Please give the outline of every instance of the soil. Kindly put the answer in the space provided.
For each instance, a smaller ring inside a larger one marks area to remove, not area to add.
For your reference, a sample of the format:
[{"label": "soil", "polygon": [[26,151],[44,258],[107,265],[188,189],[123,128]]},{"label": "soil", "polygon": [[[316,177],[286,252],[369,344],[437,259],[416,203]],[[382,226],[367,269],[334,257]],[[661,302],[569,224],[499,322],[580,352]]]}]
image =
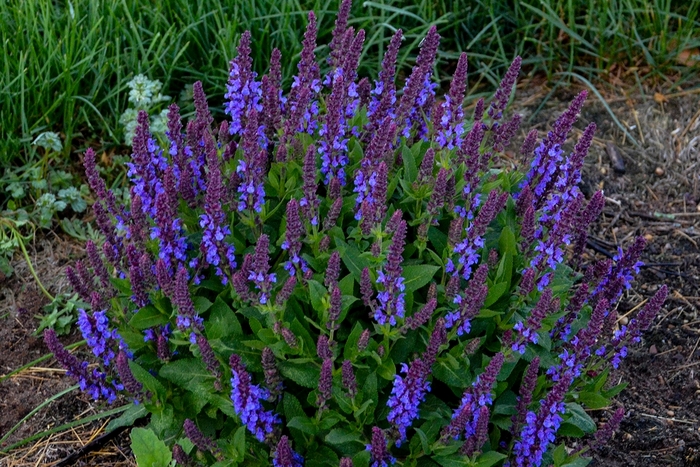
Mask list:
[{"label": "soil", "polygon": [[[610,379],[630,382],[611,408],[590,413],[599,422],[604,422],[619,404],[624,406],[626,417],[608,445],[594,454],[594,467],[700,466],[700,319],[697,312],[700,305],[700,128],[700,94],[696,90],[654,95],[653,89],[629,98],[611,91],[601,90],[605,105],[591,93],[568,148],[570,149],[588,122],[596,122],[598,131],[585,165],[582,189],[587,194],[603,188],[608,201],[602,217],[591,229],[591,242],[583,260],[587,262],[615,253],[618,246],[626,248],[636,236],[644,235],[649,243],[642,257],[646,265],[617,307],[622,317],[666,283],[670,295],[653,326]],[[14,260],[15,274],[10,278],[0,277],[0,377],[48,352],[41,339],[32,336],[38,322],[34,316],[47,301],[37,288],[24,260],[19,255]],[[74,384],[53,361],[44,361],[0,383],[0,437],[43,401]],[[53,465],[104,431],[104,419],[20,447],[0,459],[0,466]],[[537,108],[550,91],[543,83],[532,80],[520,83],[511,111],[523,115],[523,129],[538,128],[541,137],[580,89],[573,88],[553,93],[542,108]],[[53,295],[67,289],[63,268],[85,254],[77,242],[51,234],[30,247],[29,252],[40,280]],[[106,410],[108,406],[96,405],[76,390],[43,408],[25,422],[0,449],[28,436]],[[80,459],[75,465],[134,465],[127,432],[98,451]],[[606,147],[611,144],[625,165],[624,173],[614,170],[614,162],[608,154]],[[71,335],[61,337],[64,344],[80,340],[75,329]],[[613,120],[605,106],[609,107],[629,134],[625,134]]]}]

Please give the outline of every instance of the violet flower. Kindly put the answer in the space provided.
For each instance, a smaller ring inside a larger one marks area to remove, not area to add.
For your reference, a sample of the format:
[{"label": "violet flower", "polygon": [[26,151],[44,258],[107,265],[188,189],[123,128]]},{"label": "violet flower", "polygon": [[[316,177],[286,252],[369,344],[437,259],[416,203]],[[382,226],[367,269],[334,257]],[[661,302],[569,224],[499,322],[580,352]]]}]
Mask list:
[{"label": "violet flower", "polygon": [[239,160],[236,171],[240,181],[237,191],[240,194],[237,206],[237,210],[241,212],[252,210],[257,213],[262,212],[262,208],[265,203],[264,176],[265,166],[267,163],[267,156],[265,150],[260,149],[258,142],[258,115],[257,111],[253,110],[248,114],[248,121],[243,138],[243,157]]},{"label": "violet flower", "polygon": [[498,375],[504,362],[504,355],[498,352],[491,360],[485,369],[484,372],[477,376],[471,387],[467,388],[464,393],[459,407],[454,411],[451,423],[444,429],[443,436],[449,436],[457,440],[463,432],[466,441],[476,435],[478,425],[481,412],[481,407],[493,405],[493,398],[492,391]]},{"label": "violet flower", "polygon": [[255,287],[259,292],[257,300],[260,305],[265,305],[268,303],[273,284],[277,281],[276,273],[269,273],[270,266],[269,263],[269,238],[266,234],[262,234],[259,238],[254,252],[251,269],[248,272],[248,280],[252,281]]},{"label": "violet flower", "polygon": [[250,49],[251,36],[249,31],[245,31],[241,36],[237,52],[237,57],[230,62],[229,78],[225,97],[227,101],[224,110],[226,114],[231,116],[231,123],[228,129],[231,135],[241,134],[247,123],[247,116],[252,108],[257,112],[262,112],[262,93],[261,84],[256,81],[257,73],[252,70],[251,47]]},{"label": "violet flower", "polygon": [[526,423],[514,445],[514,453],[515,457],[512,464],[515,467],[535,467],[541,465],[543,455],[549,444],[555,441],[557,432],[563,420],[561,414],[565,412],[564,398],[573,380],[573,374],[564,372],[544,400],[541,400],[539,413],[529,411],[525,417]]},{"label": "violet flower", "polygon": [[263,389],[256,385],[252,384],[250,374],[247,372],[238,355],[232,354],[230,358],[230,365],[232,372],[231,385],[232,387],[231,398],[235,412],[240,417],[242,422],[255,437],[261,442],[265,440],[266,436],[270,435],[274,429],[274,425],[281,423],[281,420],[278,415],[271,411],[266,411],[262,405],[262,401],[269,399],[269,394],[267,390]]},{"label": "violet flower", "polygon": [[285,435],[281,437],[274,454],[273,463],[273,467],[302,467],[304,463],[303,457],[291,449],[288,437]]},{"label": "violet flower", "polygon": [[368,135],[375,134],[381,127],[386,118],[393,120],[396,116],[394,106],[396,102],[396,93],[394,79],[396,68],[396,62],[401,42],[403,38],[402,30],[398,29],[392,38],[382,60],[382,68],[371,92],[371,99],[368,106],[367,115],[369,119],[365,129]]},{"label": "violet flower", "polygon": [[404,363],[401,364],[401,371],[406,377],[401,377],[398,373],[395,377],[390,397],[387,404],[390,409],[387,419],[399,433],[395,445],[400,446],[406,439],[406,430],[418,416],[418,407],[430,390],[430,382],[426,379],[430,374],[440,346],[446,343],[447,338],[443,319],[439,319],[436,324],[431,336],[429,345],[422,357],[415,360],[409,366]]},{"label": "violet flower", "polygon": [[495,94],[492,102],[488,110],[488,115],[494,122],[500,120],[512,94],[512,89],[517,79],[522,62],[521,56],[516,56],[501,82],[500,85]]},{"label": "violet flower", "polygon": [[200,216],[200,226],[204,229],[200,249],[203,253],[206,264],[214,266],[216,274],[225,286],[228,282],[228,277],[222,266],[224,257],[230,271],[236,268],[235,249],[233,245],[225,242],[225,238],[232,233],[226,221],[226,216],[221,203],[224,192],[220,162],[212,136],[206,132],[205,137],[205,148],[207,156],[207,184],[204,207],[205,213]]},{"label": "violet flower", "polygon": [[396,463],[396,459],[390,454],[387,448],[387,441],[384,432],[378,427],[374,426],[372,429],[372,433],[371,444],[366,445],[366,450],[370,452],[370,467],[388,467]]},{"label": "violet flower", "polygon": [[418,138],[425,138],[428,132],[426,121],[430,119],[431,110],[437,84],[431,81],[433,66],[439,43],[440,37],[435,26],[431,26],[422,44],[421,49],[416,61],[416,65],[413,69],[410,76],[406,81],[396,115],[400,128],[400,135],[408,139],[414,126],[418,126],[416,134]]},{"label": "violet flower", "polygon": [[[406,222],[401,220],[393,235],[392,242],[388,250],[386,265],[378,271],[377,283],[383,285],[383,290],[377,294],[378,305],[374,311],[374,319],[381,325],[388,323],[393,326],[396,325],[396,317],[403,318],[405,312],[404,305],[405,287],[403,283],[402,270],[401,265],[407,227]],[[400,211],[396,211],[400,216]]]},{"label": "violet flower", "polygon": [[462,107],[465,94],[468,64],[466,52],[460,55],[457,65],[450,87],[449,93],[445,95],[445,101],[440,105],[442,109],[440,120],[435,122],[435,126],[437,127],[436,140],[440,148],[453,149],[461,145],[463,139],[464,127],[464,113]]},{"label": "violet flower", "polygon": [[88,368],[88,362],[84,361],[80,362],[76,357],[65,349],[58,339],[53,329],[46,329],[44,332],[44,340],[48,348],[52,353],[60,365],[67,370],[67,374],[77,380],[81,390],[88,393],[93,400],[98,400],[101,396],[110,404],[116,400],[116,391],[123,390],[123,386],[115,382],[108,384],[104,373],[95,368],[91,372]]},{"label": "violet flower", "polygon": [[453,299],[453,303],[457,304],[459,308],[447,314],[446,319],[446,327],[449,329],[456,326],[457,330],[457,335],[461,336],[470,332],[472,319],[477,316],[485,300],[488,293],[488,287],[486,281],[488,273],[488,264],[481,264],[470,281],[464,295],[460,294],[456,294]]}]

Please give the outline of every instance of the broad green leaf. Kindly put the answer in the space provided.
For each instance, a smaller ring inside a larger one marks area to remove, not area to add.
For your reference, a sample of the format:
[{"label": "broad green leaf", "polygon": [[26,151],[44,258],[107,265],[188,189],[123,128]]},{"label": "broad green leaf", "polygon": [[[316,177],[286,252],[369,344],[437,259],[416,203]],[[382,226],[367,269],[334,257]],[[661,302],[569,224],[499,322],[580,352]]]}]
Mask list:
[{"label": "broad green leaf", "polygon": [[396,366],[391,358],[387,358],[387,359],[383,361],[382,365],[377,368],[377,375],[387,380],[392,381],[394,380],[396,373]]},{"label": "broad green leaf", "polygon": [[199,315],[200,314],[204,313],[212,307],[212,302],[206,298],[202,296],[198,295],[193,297],[193,301],[195,309]]},{"label": "broad green leaf", "polygon": [[412,183],[416,180],[418,172],[415,156],[412,152],[407,146],[403,145],[402,148],[402,156],[405,178],[406,182]]},{"label": "broad green leaf", "polygon": [[133,428],[131,431],[131,448],[135,456],[139,467],[168,467],[172,459],[172,453],[161,439],[160,440],[152,430],[144,428]]},{"label": "broad green leaf", "polygon": [[137,363],[129,359],[128,364],[135,378],[143,385],[144,389],[155,395],[157,400],[161,402],[166,402],[166,390],[160,381]]},{"label": "broad green leaf", "polygon": [[490,451],[480,455],[477,459],[475,467],[490,467],[494,465],[507,457],[506,455],[496,451]]},{"label": "broad green leaf", "polygon": [[290,361],[280,361],[279,366],[280,372],[285,376],[301,386],[306,388],[315,389],[318,385],[320,371],[318,367],[307,363],[303,364],[298,364],[290,363]]},{"label": "broad green leaf", "polygon": [[355,431],[350,430],[342,428],[337,428],[330,431],[325,437],[325,441],[330,444],[337,445],[352,442],[357,442],[362,443],[361,434]]},{"label": "broad green leaf", "polygon": [[128,408],[118,418],[111,420],[105,429],[106,433],[121,427],[130,426],[137,420],[149,414],[143,404],[138,404],[130,403]]},{"label": "broad green leaf", "polygon": [[566,414],[570,416],[562,423],[558,434],[565,436],[580,437],[586,434],[590,434],[596,431],[596,424],[580,405],[575,403],[566,403]]},{"label": "broad green leaf", "polygon": [[365,258],[361,256],[359,250],[353,245],[346,243],[339,237],[335,237],[335,242],[340,255],[343,262],[358,283],[360,283],[362,271],[365,267],[369,267],[370,265],[369,261]]},{"label": "broad green leaf", "polygon": [[315,312],[316,310],[317,316],[322,317],[324,310],[324,304],[323,300],[328,294],[327,289],[320,283],[314,280],[308,280],[309,289],[308,287],[312,307]]},{"label": "broad green leaf", "polygon": [[359,349],[357,348],[357,344],[361,335],[363,331],[363,327],[360,322],[356,322],[350,334],[347,338],[344,347],[344,359],[354,360],[355,356],[359,354]]},{"label": "broad green leaf", "polygon": [[610,400],[602,395],[598,393],[584,391],[579,394],[579,402],[585,406],[590,409],[596,410],[601,409],[606,407],[610,404]]},{"label": "broad green leaf", "polygon": [[509,282],[501,282],[491,285],[488,289],[488,293],[483,306],[487,307],[491,305],[500,299],[503,294],[508,290],[509,286]]},{"label": "broad green leaf", "polygon": [[169,321],[169,317],[163,314],[157,309],[154,307],[149,305],[140,309],[135,315],[133,315],[128,324],[139,330],[142,330],[167,323]]},{"label": "broad green leaf", "polygon": [[210,315],[205,324],[207,337],[212,340],[243,334],[242,328],[238,319],[235,313],[223,299],[219,296],[212,305]]},{"label": "broad green leaf", "polygon": [[287,424],[288,427],[297,429],[301,431],[310,435],[314,435],[318,432],[318,428],[314,421],[305,415],[296,416],[289,420]]},{"label": "broad green leaf", "polygon": [[440,268],[439,266],[423,265],[410,265],[404,267],[402,275],[404,279],[405,291],[410,292],[415,291],[419,289],[430,282],[435,274]]}]

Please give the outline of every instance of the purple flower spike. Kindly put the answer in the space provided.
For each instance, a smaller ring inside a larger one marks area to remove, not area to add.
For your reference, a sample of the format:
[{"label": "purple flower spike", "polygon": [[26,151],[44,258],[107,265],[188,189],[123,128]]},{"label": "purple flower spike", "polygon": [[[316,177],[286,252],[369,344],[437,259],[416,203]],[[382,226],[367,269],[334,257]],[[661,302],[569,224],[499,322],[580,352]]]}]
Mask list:
[{"label": "purple flower spike", "polygon": [[303,467],[304,461],[302,456],[292,450],[290,446],[288,437],[285,434],[280,440],[275,451],[273,462],[273,467]]},{"label": "purple flower spike", "polygon": [[612,437],[613,433],[618,429],[625,413],[623,406],[616,409],[616,410],[604,425],[598,429],[594,436],[594,440],[590,444],[593,449],[598,449],[605,445]]},{"label": "purple flower spike", "polygon": [[341,42],[346,32],[348,24],[348,20],[352,4],[352,0],[342,0],[338,12],[335,22],[335,27],[332,32],[332,39],[329,45],[330,53],[328,61],[332,68],[336,68],[340,66],[346,51],[341,46]]},{"label": "purple flower spike", "polygon": [[414,126],[418,126],[418,138],[424,138],[427,134],[427,125],[423,115],[429,119],[437,85],[431,82],[433,65],[439,44],[440,37],[435,26],[431,26],[424,40],[414,68],[406,82],[396,115],[400,128],[399,133],[405,138],[409,137]]},{"label": "purple flower spike", "polygon": [[314,51],[316,47],[317,31],[316,15],[309,11],[307,28],[304,37],[300,61],[297,67],[299,72],[293,79],[288,101],[289,105],[287,109],[293,127],[287,127],[284,132],[290,136],[293,132],[302,131],[312,134],[318,126],[315,119],[318,114],[318,103],[314,101],[315,95],[319,93],[321,86],[318,65],[315,58]]},{"label": "purple flower spike", "polygon": [[[402,254],[404,248],[407,226],[405,220],[400,220],[393,235],[392,242],[388,249],[386,265],[378,271],[377,283],[383,285],[383,290],[378,293],[377,298],[379,303],[374,313],[374,317],[377,322],[382,325],[388,323],[394,327],[396,324],[396,317],[403,318],[405,313],[404,306],[404,292],[405,288],[403,281],[401,263],[403,259]],[[399,217],[401,212],[397,210]]]},{"label": "purple flower spike", "polygon": [[189,439],[199,450],[204,451],[210,451],[216,449],[216,445],[213,440],[207,437],[203,434],[192,420],[186,419],[184,422],[184,430],[185,434]]},{"label": "purple flower spike", "polygon": [[215,377],[215,381],[214,385],[217,390],[221,389],[220,377],[221,378],[220,364],[211,346],[206,338],[199,333],[196,337],[196,341],[199,348],[202,360],[205,364],[209,372]]},{"label": "purple flower spike", "polygon": [[388,467],[391,465],[395,464],[396,460],[389,452],[387,448],[387,441],[383,430],[375,426],[372,429],[371,445],[366,445],[366,450],[370,452],[371,455],[370,460],[370,467]]},{"label": "purple flower spike", "polygon": [[344,77],[340,75],[333,80],[331,96],[328,96],[326,121],[321,127],[319,134],[323,136],[318,149],[321,159],[321,173],[324,177],[324,184],[329,185],[332,178],[338,178],[342,186],[346,185],[344,167],[348,163],[347,146],[349,140],[346,136],[345,111],[343,104],[347,92]]},{"label": "purple flower spike", "polygon": [[332,384],[333,362],[331,358],[325,358],[323,361],[318,386],[318,392],[316,402],[320,412],[328,408],[328,402],[332,395]]},{"label": "purple flower spike", "polygon": [[463,52],[460,56],[451,84],[449,92],[445,97],[445,101],[440,106],[442,110],[440,120],[434,123],[438,128],[436,135],[436,141],[441,148],[453,149],[460,146],[463,139],[464,127],[463,123],[464,115],[462,105],[465,95],[468,64],[466,53]]},{"label": "purple flower spike", "polygon": [[65,349],[58,339],[53,329],[46,329],[44,332],[44,340],[48,348],[53,354],[60,365],[67,370],[67,374],[77,380],[81,390],[87,392],[93,400],[97,400],[101,397],[105,398],[110,404],[116,400],[116,390],[124,389],[121,385],[117,386],[111,386],[106,383],[106,375],[97,369],[89,370],[87,361],[80,362],[76,357]]},{"label": "purple flower spike", "polygon": [[265,166],[267,162],[267,155],[265,150],[260,149],[258,134],[258,113],[253,108],[248,117],[248,123],[245,129],[242,142],[244,155],[239,161],[236,170],[237,175],[240,182],[237,188],[239,195],[237,209],[240,212],[251,210],[257,213],[261,213],[265,202],[265,193],[264,186]]},{"label": "purple flower spike", "polygon": [[136,398],[138,398],[142,389],[142,384],[135,379],[128,364],[129,359],[125,352],[122,349],[117,356],[116,361],[116,368],[120,379],[125,389]]},{"label": "purple flower spike", "polygon": [[565,407],[563,400],[573,380],[573,375],[567,372],[561,375],[545,399],[540,400],[540,413],[528,412],[526,416],[526,423],[514,445],[514,467],[535,467],[541,465],[543,455],[550,443],[555,441],[557,432],[563,419],[560,414],[564,413]]},{"label": "purple flower spike", "polygon": [[517,433],[526,419],[527,409],[532,400],[533,392],[536,386],[540,360],[536,355],[526,369],[519,392],[518,401],[516,407],[517,412],[512,418],[513,425],[510,431],[512,433]]},{"label": "purple flower spike", "polygon": [[260,305],[266,305],[269,301],[271,292],[273,285],[277,281],[276,274],[268,272],[270,268],[269,261],[269,238],[266,234],[262,234],[258,239],[253,258],[251,268],[248,272],[248,280],[251,281],[259,292],[257,300]]},{"label": "purple flower spike", "polygon": [[542,324],[542,320],[559,308],[559,298],[553,298],[551,289],[547,288],[543,291],[537,304],[526,321],[521,321],[516,324],[514,328],[521,337],[512,344],[512,349],[519,352],[520,354],[524,354],[527,343],[537,344],[539,338],[537,332],[540,328]]},{"label": "purple flower spike", "polygon": [[189,280],[187,270],[181,266],[178,270],[176,278],[173,297],[171,297],[173,304],[179,313],[177,319],[177,325],[180,330],[187,330],[194,326],[197,329],[203,329],[201,318],[197,316],[190,294],[188,284]]},{"label": "purple flower spike", "polygon": [[260,83],[255,81],[257,74],[252,69],[252,60],[250,56],[251,50],[250,46],[251,38],[249,31],[245,31],[241,36],[237,50],[238,55],[230,64],[229,80],[225,97],[228,101],[225,107],[225,113],[231,116],[231,123],[228,129],[231,135],[241,134],[246,125],[247,116],[252,108],[259,112],[263,110],[260,102],[262,98],[262,91]]},{"label": "purple flower spike", "polygon": [[230,365],[232,372],[231,384],[232,388],[231,398],[233,402],[234,410],[251,433],[260,441],[264,441],[266,437],[272,433],[275,425],[281,422],[279,416],[271,411],[266,411],[262,405],[262,401],[269,398],[268,392],[256,385],[252,385],[250,375],[245,369],[238,355],[234,354],[230,358]]},{"label": "purple flower spike", "polygon": [[405,329],[415,330],[429,321],[433,314],[437,306],[437,298],[432,298],[425,304],[421,310],[412,316],[406,319],[404,326]]},{"label": "purple flower spike", "polygon": [[[471,387],[467,388],[464,393],[459,407],[454,411],[451,422],[443,433],[443,437],[451,437],[458,440],[460,434],[464,432],[464,437],[467,441],[472,438],[476,437],[482,413],[481,408],[493,404],[493,398],[492,391],[498,375],[504,362],[504,355],[498,352],[491,360],[485,369],[483,373],[478,376]],[[475,439],[465,448],[469,450],[471,445],[472,451],[477,448]]]},{"label": "purple flower spike", "polygon": [[221,165],[212,136],[205,132],[205,149],[207,156],[207,185],[205,197],[205,213],[200,216],[200,226],[204,229],[200,249],[203,254],[204,262],[202,266],[209,265],[214,267],[216,275],[220,277],[225,286],[228,282],[228,276],[223,267],[225,263],[228,267],[228,271],[236,268],[235,249],[232,244],[225,243],[225,238],[231,234],[230,229],[226,222],[226,216],[221,203],[224,193],[221,169]]},{"label": "purple flower spike", "polygon": [[394,106],[396,99],[396,92],[394,78],[396,69],[395,66],[398,53],[403,36],[401,29],[398,29],[392,38],[384,56],[382,62],[382,68],[379,74],[379,79],[375,81],[375,85],[372,91],[367,113],[369,120],[365,128],[368,134],[375,134],[381,127],[386,118],[392,119],[396,116]]},{"label": "purple flower spike", "polygon": [[262,352],[262,356],[261,361],[265,378],[265,383],[270,395],[270,400],[273,401],[280,395],[283,388],[282,378],[278,369],[275,356],[273,352],[269,347],[265,347]]},{"label": "purple flower spike", "polygon": [[488,293],[488,288],[486,284],[486,280],[488,273],[488,264],[481,264],[469,282],[469,286],[464,295],[459,294],[454,297],[453,302],[460,307],[456,310],[451,312],[446,316],[447,328],[449,329],[456,326],[457,332],[459,336],[470,332],[472,319],[477,316],[485,300]]},{"label": "purple flower spike", "polygon": [[342,382],[343,386],[347,391],[349,397],[354,398],[357,394],[357,383],[353,369],[352,362],[349,360],[344,360],[341,368],[342,372]]},{"label": "purple flower spike", "polygon": [[516,57],[510,66],[499,87],[488,110],[488,115],[494,121],[500,120],[507,105],[510,99],[513,87],[516,82],[521,67],[522,61],[521,56],[516,56]]}]

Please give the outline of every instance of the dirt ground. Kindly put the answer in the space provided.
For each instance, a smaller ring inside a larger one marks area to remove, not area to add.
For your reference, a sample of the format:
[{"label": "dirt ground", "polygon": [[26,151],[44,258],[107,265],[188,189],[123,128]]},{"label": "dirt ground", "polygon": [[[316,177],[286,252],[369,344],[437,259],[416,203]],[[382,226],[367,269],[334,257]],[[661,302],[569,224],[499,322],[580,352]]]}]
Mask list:
[{"label": "dirt ground", "polygon": [[[578,135],[590,120],[598,124],[598,131],[585,166],[582,190],[586,193],[602,188],[608,200],[603,215],[591,231],[591,247],[587,251],[585,261],[615,253],[618,245],[626,248],[637,235],[645,235],[649,244],[642,257],[646,264],[632,289],[622,298],[618,309],[621,316],[651,296],[663,283],[669,285],[669,299],[652,327],[614,375],[614,381],[629,381],[629,386],[614,402],[625,406],[626,416],[613,440],[594,456],[594,467],[700,466],[700,319],[697,312],[700,305],[700,125],[700,94],[697,89],[654,95],[653,89],[629,97],[602,90],[601,95],[629,134],[624,134],[599,99],[591,93],[577,126]],[[38,323],[34,316],[46,301],[38,291],[24,261],[18,256],[14,264],[16,272],[10,279],[0,277],[0,377],[48,352],[42,340],[31,336]],[[44,361],[0,383],[0,437],[48,397],[73,385],[53,361]],[[103,419],[28,444],[0,457],[0,467],[54,465],[102,433],[107,420]],[[62,273],[63,267],[85,255],[77,243],[51,234],[29,246],[35,269],[50,293],[59,293],[68,287]],[[535,82],[522,82],[510,111],[524,115],[523,131],[535,127],[543,135],[579,89],[573,88],[555,92],[541,109],[537,109],[549,90]],[[45,407],[23,424],[0,449],[28,436],[109,409],[94,404],[76,390]],[[72,465],[135,466],[130,454],[127,432],[97,451]],[[603,423],[617,406],[590,414]],[[611,145],[625,166],[623,172],[606,147]],[[80,339],[75,333],[61,339],[66,344]]]}]

